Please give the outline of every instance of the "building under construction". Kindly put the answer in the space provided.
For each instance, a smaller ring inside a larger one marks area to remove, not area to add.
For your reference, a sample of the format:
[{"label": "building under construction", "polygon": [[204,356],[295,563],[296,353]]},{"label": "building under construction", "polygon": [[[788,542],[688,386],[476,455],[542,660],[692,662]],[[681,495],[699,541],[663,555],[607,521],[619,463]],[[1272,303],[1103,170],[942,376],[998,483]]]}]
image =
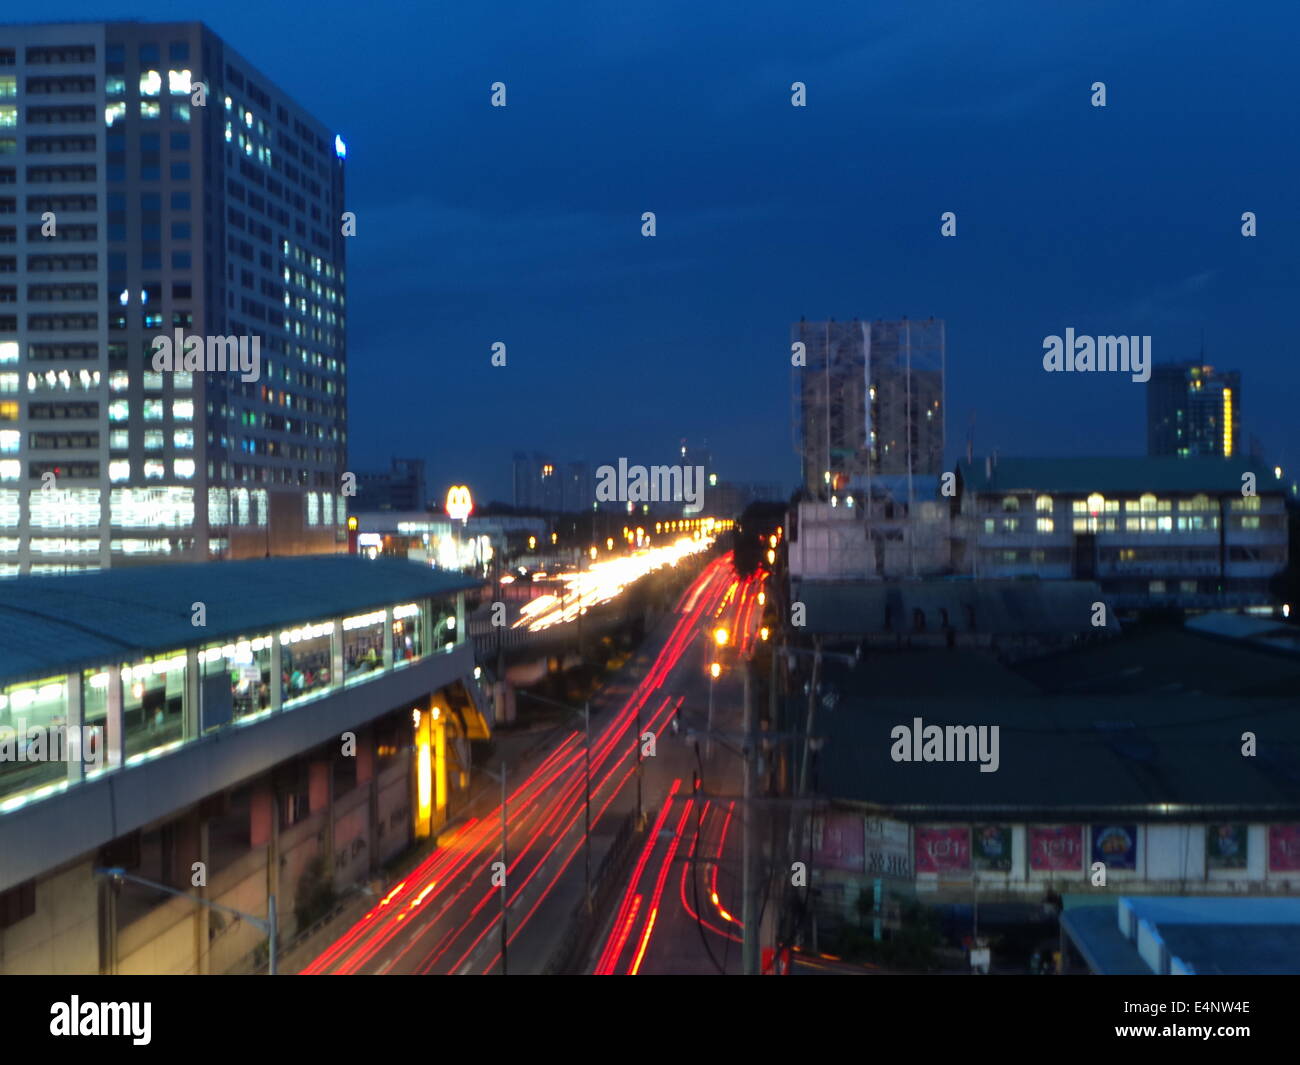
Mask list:
[{"label": "building under construction", "polygon": [[944,412],[945,331],[943,320],[931,318],[919,321],[801,321],[792,327],[792,341],[803,345],[805,365],[793,367],[795,445],[802,458],[804,489],[814,499],[827,499],[855,484],[867,486],[869,497],[884,488],[887,494],[913,500],[913,478],[935,479],[942,471],[945,441]]}]

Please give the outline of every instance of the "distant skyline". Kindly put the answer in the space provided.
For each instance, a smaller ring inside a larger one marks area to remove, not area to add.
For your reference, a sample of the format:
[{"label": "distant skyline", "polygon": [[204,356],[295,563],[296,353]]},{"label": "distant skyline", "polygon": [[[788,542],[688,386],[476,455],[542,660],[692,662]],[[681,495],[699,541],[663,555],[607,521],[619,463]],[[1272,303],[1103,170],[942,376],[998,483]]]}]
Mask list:
[{"label": "distant skyline", "polygon": [[[1242,9],[1201,2],[1085,5],[917,3],[757,5],[719,12],[676,0],[559,10],[515,2],[490,5],[201,3],[135,0],[128,12],[85,0],[50,0],[14,13],[43,20],[203,20],[348,143],[348,206],[358,217],[349,248],[350,469],[385,469],[392,455],[425,458],[434,499],[451,483],[469,483],[479,497],[509,500],[512,453],[537,450],[584,462],[670,462],[679,439],[708,440],[720,477],[796,485],[800,467],[792,446],[789,326],[798,319],[940,317],[947,322],[947,454],[961,456],[973,415],[976,452],[1027,455],[1145,454],[1145,388],[1118,374],[1045,374],[1042,338],[1059,333],[1150,335],[1156,363],[1199,358],[1242,373],[1242,447],[1258,436],[1269,461],[1300,465],[1300,366],[1293,339],[1300,222],[1293,205],[1300,150],[1290,133],[1297,104],[1293,49],[1300,16],[1279,2]],[[957,213],[957,237],[940,237],[942,212]],[[508,107],[489,106],[494,81],[507,84]],[[642,212],[656,212],[658,236],[641,237]],[[1242,212],[1257,214],[1258,237],[1241,236]],[[791,107],[792,82],[807,84],[807,107]],[[1107,84],[1107,107],[1090,106],[1093,82]],[[507,367],[489,364],[494,342],[507,344]]]}]

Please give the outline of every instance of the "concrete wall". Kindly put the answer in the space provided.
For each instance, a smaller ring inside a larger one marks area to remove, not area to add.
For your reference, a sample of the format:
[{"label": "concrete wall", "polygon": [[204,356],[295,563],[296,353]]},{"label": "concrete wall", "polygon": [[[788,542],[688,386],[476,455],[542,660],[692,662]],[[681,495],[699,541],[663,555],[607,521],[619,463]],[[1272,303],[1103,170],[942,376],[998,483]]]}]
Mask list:
[{"label": "concrete wall", "polygon": [[57,975],[99,972],[98,908],[99,888],[92,875],[92,862],[86,859],[43,878],[36,885],[35,914],[6,929],[0,930],[0,972],[7,974],[50,974]]}]

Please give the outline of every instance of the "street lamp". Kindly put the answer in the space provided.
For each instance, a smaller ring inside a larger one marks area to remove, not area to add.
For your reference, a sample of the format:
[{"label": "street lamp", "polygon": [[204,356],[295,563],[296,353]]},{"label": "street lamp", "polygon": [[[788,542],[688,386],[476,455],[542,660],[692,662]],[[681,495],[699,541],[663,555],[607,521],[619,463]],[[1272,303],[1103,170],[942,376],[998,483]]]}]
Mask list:
[{"label": "street lamp", "polygon": [[268,936],[268,951],[269,975],[278,975],[278,925],[275,894],[268,895],[267,917],[263,918],[189,894],[160,883],[128,873],[122,867],[94,868],[93,873],[117,881],[130,881],[175,896],[186,898],[199,905],[232,914],[248,921]]},{"label": "street lamp", "polygon": [[716,644],[720,647],[725,646],[729,640],[729,631],[724,627],[720,627],[715,630],[714,636]]}]

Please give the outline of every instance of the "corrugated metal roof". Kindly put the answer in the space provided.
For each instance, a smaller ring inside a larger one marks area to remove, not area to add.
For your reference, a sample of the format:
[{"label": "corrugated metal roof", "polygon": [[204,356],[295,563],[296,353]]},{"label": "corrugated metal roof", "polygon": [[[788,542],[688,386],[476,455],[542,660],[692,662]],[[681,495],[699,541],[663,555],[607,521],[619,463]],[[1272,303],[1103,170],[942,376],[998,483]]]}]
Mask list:
[{"label": "corrugated metal roof", "polygon": [[1284,485],[1274,477],[1272,471],[1242,459],[1226,459],[1207,456],[1171,457],[1120,457],[998,458],[989,477],[985,461],[961,462],[959,466],[963,485],[976,492],[1115,493],[1167,492],[1186,493],[1240,493],[1242,486],[1242,473],[1253,472],[1257,477],[1256,492],[1284,492]]},{"label": "corrugated metal roof", "polygon": [[[0,581],[0,682],[9,682],[129,659],[144,653],[155,653],[358,612],[416,598],[443,595],[477,586],[472,579],[403,560],[331,555],[124,568],[57,576],[26,576]],[[192,625],[193,603],[206,604],[206,628]]]}]

